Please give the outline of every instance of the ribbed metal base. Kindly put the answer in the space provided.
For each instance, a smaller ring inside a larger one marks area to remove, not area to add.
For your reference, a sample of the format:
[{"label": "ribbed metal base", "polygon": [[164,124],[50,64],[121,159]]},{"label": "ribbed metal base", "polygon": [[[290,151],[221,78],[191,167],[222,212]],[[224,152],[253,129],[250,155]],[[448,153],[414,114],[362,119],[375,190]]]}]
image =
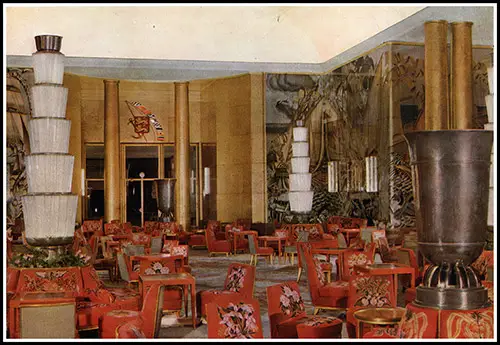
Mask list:
[{"label": "ribbed metal base", "polygon": [[491,303],[489,302],[487,288],[481,287],[463,289],[428,287],[419,286],[416,290],[416,298],[413,303],[421,307],[429,307],[447,310],[469,310],[489,307]]}]

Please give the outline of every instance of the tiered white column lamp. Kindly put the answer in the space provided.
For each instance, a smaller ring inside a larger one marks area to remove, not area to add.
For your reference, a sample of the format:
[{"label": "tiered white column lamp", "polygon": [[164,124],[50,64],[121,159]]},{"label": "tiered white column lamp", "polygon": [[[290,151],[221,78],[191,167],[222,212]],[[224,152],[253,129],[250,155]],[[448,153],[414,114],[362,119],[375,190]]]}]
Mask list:
[{"label": "tiered white column lamp", "polygon": [[[487,110],[488,121],[489,122],[485,124],[484,129],[493,131],[494,127],[493,123],[494,119],[494,70],[493,65],[487,69],[488,77],[489,94],[485,98]],[[494,158],[494,146],[493,144],[491,155],[490,181],[489,186],[489,195],[488,218],[488,226],[493,228],[494,224],[494,170],[493,166]]]},{"label": "tiered white column lamp", "polygon": [[40,35],[35,38],[37,52],[33,53],[33,62],[35,85],[31,88],[32,104],[32,114],[28,126],[31,153],[26,156],[26,170],[28,186],[28,193],[22,197],[26,239],[27,243],[32,246],[54,248],[72,243],[74,234],[78,195],[73,195],[71,191],[74,157],[68,154],[70,130],[70,120],[65,119],[65,114],[68,89],[63,87],[64,61],[64,55],[59,52],[61,45],[62,37],[50,35]]},{"label": "tiered white column lamp", "polygon": [[292,156],[291,161],[292,172],[289,176],[289,199],[291,211],[295,213],[304,214],[309,213],[312,208],[313,192],[311,189],[311,182],[312,175],[309,171],[310,162],[309,153],[308,132],[307,128],[302,126],[302,121],[297,121],[297,127],[293,128]]}]

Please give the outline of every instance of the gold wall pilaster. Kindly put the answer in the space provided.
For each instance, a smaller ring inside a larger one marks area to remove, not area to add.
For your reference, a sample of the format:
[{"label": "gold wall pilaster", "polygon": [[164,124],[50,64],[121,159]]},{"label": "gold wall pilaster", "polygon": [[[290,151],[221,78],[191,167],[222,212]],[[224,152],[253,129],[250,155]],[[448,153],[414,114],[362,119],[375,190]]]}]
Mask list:
[{"label": "gold wall pilaster", "polygon": [[450,95],[451,101],[450,128],[457,129],[468,129],[472,128],[473,116],[472,71],[472,22],[455,22],[451,24],[452,33],[451,48],[451,90]]},{"label": "gold wall pilaster", "polygon": [[120,149],[119,108],[119,81],[115,80],[103,80],[104,84],[104,221],[108,222],[115,219],[121,220],[120,205]]},{"label": "gold wall pilaster", "polygon": [[189,161],[189,151],[190,147],[189,132],[189,91],[187,82],[175,83],[175,166],[176,188],[175,186],[176,195],[175,202],[176,200],[175,211],[176,221],[186,230],[190,230],[190,184]]},{"label": "gold wall pilaster", "polygon": [[71,121],[71,125],[69,143],[69,149],[68,153],[74,156],[72,187],[72,193],[80,196],[77,203],[76,222],[82,224],[83,220],[83,205],[85,201],[85,197],[82,194],[82,171],[85,167],[85,161],[82,160],[82,129],[81,106],[81,91],[80,78],[76,76],[65,74],[64,77],[64,87],[68,88],[68,92],[66,118]]},{"label": "gold wall pilaster", "polygon": [[448,25],[447,21],[441,20],[436,21],[429,21],[424,24],[425,38],[424,54],[425,98],[425,130],[439,130],[448,128],[448,87],[448,47],[447,43]]}]

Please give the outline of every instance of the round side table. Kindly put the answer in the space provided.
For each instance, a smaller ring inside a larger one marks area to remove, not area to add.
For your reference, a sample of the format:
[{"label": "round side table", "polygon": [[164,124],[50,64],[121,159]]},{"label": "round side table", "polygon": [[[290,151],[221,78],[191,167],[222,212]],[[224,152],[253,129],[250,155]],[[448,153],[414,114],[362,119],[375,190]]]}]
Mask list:
[{"label": "round side table", "polygon": [[353,314],[354,318],[358,321],[358,325],[356,329],[356,338],[362,338],[363,332],[363,324],[382,325],[394,325],[399,323],[405,314],[406,311],[405,308],[395,307],[388,308],[368,308],[356,310]]}]

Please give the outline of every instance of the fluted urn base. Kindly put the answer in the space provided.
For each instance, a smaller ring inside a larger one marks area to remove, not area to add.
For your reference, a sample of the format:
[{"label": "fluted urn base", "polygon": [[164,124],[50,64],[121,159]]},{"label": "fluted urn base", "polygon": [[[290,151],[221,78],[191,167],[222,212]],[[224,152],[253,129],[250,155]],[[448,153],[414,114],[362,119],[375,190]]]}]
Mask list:
[{"label": "fluted urn base", "polygon": [[416,298],[413,303],[416,305],[423,307],[436,308],[444,310],[467,310],[484,308],[488,307],[492,304],[488,299],[488,291],[485,287],[467,288],[462,289],[458,288],[449,288],[429,287],[419,286],[416,290]]}]

